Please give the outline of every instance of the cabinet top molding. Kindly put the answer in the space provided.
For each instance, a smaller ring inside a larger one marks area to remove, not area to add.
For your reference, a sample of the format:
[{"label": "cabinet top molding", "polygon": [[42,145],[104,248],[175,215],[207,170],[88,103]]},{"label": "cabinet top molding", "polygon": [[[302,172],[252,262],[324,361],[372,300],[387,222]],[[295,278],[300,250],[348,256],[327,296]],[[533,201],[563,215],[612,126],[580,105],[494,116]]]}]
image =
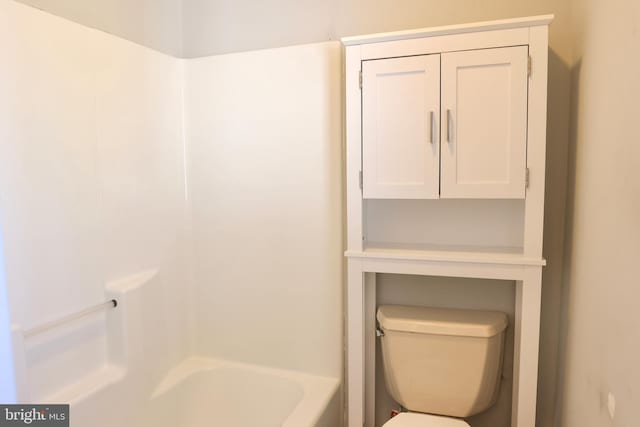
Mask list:
[{"label": "cabinet top molding", "polygon": [[554,20],[554,14],[536,16],[481,22],[426,28],[373,34],[357,36],[342,37],[341,42],[346,46],[357,45],[392,41],[399,40],[419,38],[484,31],[498,30],[548,25]]}]

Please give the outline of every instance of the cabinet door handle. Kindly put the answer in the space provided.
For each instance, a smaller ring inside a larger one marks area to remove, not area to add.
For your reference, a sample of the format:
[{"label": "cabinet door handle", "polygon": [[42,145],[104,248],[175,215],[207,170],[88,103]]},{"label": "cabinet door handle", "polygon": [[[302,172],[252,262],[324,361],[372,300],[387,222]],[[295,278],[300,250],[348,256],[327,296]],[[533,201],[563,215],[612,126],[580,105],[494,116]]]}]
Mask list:
[{"label": "cabinet door handle", "polygon": [[435,132],[435,130],[434,113],[435,112],[431,111],[429,120],[430,122],[430,143],[433,144],[435,140],[434,134]]},{"label": "cabinet door handle", "polygon": [[451,121],[452,123],[451,111],[450,109],[447,109],[447,142],[451,143]]}]

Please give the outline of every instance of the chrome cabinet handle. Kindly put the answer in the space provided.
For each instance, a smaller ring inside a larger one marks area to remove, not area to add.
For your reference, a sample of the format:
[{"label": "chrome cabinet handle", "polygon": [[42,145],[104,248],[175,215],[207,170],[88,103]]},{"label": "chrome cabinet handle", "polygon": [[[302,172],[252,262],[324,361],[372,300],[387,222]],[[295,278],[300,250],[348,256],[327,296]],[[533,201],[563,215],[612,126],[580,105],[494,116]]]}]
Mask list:
[{"label": "chrome cabinet handle", "polygon": [[451,143],[451,121],[452,123],[451,114],[451,110],[449,109],[447,109],[447,142]]},{"label": "chrome cabinet handle", "polygon": [[435,130],[434,113],[432,110],[430,113],[430,143],[433,144],[435,140],[434,134],[435,132]]}]

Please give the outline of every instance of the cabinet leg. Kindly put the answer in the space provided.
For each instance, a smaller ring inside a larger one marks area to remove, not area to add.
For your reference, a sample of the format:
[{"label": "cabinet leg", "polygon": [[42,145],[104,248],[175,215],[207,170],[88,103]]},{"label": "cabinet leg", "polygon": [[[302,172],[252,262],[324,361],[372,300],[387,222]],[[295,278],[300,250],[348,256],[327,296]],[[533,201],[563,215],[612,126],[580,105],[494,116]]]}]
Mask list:
[{"label": "cabinet leg", "polygon": [[348,416],[348,427],[361,427],[364,423],[364,338],[364,277],[360,260],[348,260],[347,305],[347,380],[348,400],[347,404]]},{"label": "cabinet leg", "polygon": [[526,267],[524,280],[516,281],[514,352],[514,378],[512,402],[512,427],[535,427],[537,391],[538,357],[540,324],[541,284],[541,267]]},{"label": "cabinet leg", "polygon": [[376,343],[377,339],[376,334],[376,273],[365,273],[364,295],[365,307],[365,339],[364,343],[365,347],[364,361],[365,365],[365,420],[364,427],[375,427],[375,398],[376,376]]}]

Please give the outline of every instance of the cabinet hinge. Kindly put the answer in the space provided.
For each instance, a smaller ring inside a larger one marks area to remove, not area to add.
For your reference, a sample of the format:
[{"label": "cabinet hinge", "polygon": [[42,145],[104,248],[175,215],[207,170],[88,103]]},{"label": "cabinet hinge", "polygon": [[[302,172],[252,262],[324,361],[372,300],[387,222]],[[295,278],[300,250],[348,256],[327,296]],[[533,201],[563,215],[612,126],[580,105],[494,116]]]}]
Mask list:
[{"label": "cabinet hinge", "polygon": [[525,188],[527,189],[529,188],[530,178],[530,170],[531,169],[527,168],[525,170]]},{"label": "cabinet hinge", "polygon": [[359,73],[359,88],[362,89],[363,87],[363,77],[362,70],[360,70]]},{"label": "cabinet hinge", "polygon": [[363,187],[363,172],[361,171],[359,171],[359,187],[362,191]]},{"label": "cabinet hinge", "polygon": [[531,76],[532,68],[532,58],[529,54],[528,58],[527,69],[527,75],[530,79]]}]

